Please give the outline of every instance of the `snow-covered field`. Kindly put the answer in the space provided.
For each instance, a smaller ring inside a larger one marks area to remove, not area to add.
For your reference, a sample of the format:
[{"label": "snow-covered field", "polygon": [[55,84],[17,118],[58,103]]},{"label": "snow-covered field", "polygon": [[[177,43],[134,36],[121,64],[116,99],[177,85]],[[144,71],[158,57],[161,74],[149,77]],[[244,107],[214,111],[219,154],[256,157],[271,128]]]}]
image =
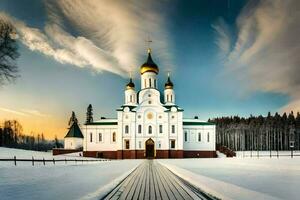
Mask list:
[{"label": "snow-covered field", "polygon": [[[53,156],[51,152],[46,152],[34,151],[18,149],[0,147],[0,158],[3,159],[13,159],[15,155],[17,160],[18,159],[32,159],[33,156],[35,160],[36,159],[46,159],[50,160],[54,158],[55,159],[70,159],[75,160],[73,159],[84,160],[99,160],[99,159],[83,157],[79,155],[79,152],[62,155]],[[31,166],[33,162],[25,162],[17,161],[17,165],[20,166]],[[10,162],[0,162],[0,168],[6,166],[13,166],[14,162],[12,161]],[[34,165],[36,166],[43,165],[43,163],[41,162],[35,162]],[[65,165],[65,162],[56,162],[55,165]],[[53,165],[53,162],[46,162],[46,165]],[[73,164],[76,162],[67,162],[67,164]],[[80,162],[77,163],[80,164]],[[101,159],[104,160],[106,159]]]},{"label": "snow-covered field", "polygon": [[[262,199],[266,200],[277,199],[293,200],[298,199],[298,191],[300,187],[300,157],[298,156],[291,158],[287,156],[283,157],[264,157],[256,158],[242,157],[241,152],[237,152],[238,157],[230,158],[223,157],[212,159],[166,159],[158,161],[170,169],[175,173],[207,192],[212,194],[222,199],[250,200],[257,199]],[[0,162],[0,199],[6,200],[13,199],[98,199],[111,189],[140,164],[144,160],[113,160],[82,164],[80,161],[77,165],[73,163],[64,164],[64,161],[60,164],[46,163],[46,166],[40,165],[31,166],[31,162],[25,164],[19,163],[15,166],[10,162]],[[33,156],[40,159],[65,158],[69,159],[76,158],[81,159],[77,153],[64,156],[52,156],[51,152],[38,152],[4,148],[0,148],[0,158],[11,158],[15,155],[19,158],[30,158]],[[290,152],[279,152],[283,155]],[[250,152],[243,152],[247,154]]]},{"label": "snow-covered field", "polygon": [[262,158],[227,158],[205,159],[197,159],[160,160],[158,161],[170,169],[175,173],[201,188],[205,191],[223,199],[241,199],[245,200],[262,199],[279,199],[292,200],[299,199],[300,177],[300,157],[294,157],[292,160],[290,157],[270,158],[266,157]]},{"label": "snow-covered field", "polygon": [[[21,199],[27,200],[44,199],[62,199],[66,200],[70,199],[99,199],[104,194],[114,187],[121,180],[131,172],[142,160],[117,160],[113,161],[98,162],[86,164],[64,164],[54,165],[49,163],[44,166],[40,165],[31,166],[31,163],[27,164],[18,164],[15,167],[12,163],[0,162],[0,200]],[[51,153],[36,152],[14,149],[0,148],[0,158],[10,158],[13,154],[20,158],[31,158],[31,156],[48,159],[52,157]]]}]

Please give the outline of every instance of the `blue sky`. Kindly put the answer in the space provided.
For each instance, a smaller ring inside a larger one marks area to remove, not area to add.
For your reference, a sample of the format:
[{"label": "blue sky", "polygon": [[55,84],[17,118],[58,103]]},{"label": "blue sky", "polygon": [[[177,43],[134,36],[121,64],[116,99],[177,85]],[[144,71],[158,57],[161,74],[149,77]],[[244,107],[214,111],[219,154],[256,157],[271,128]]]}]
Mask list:
[{"label": "blue sky", "polygon": [[[32,0],[20,1],[2,0],[0,4],[1,16],[15,24],[19,35],[19,49],[21,55],[17,62],[21,76],[15,83],[1,86],[0,119],[16,118],[23,122],[26,131],[45,132],[50,136],[56,134],[62,137],[66,129],[69,115],[73,109],[83,124],[87,105],[91,103],[94,109],[94,118],[107,117],[116,117],[115,109],[123,103],[124,87],[128,80],[128,72],[133,71],[134,81],[139,89],[139,68],[146,58],[146,39],[149,35],[152,39],[153,58],[160,68],[159,85],[162,92],[167,71],[171,70],[171,78],[175,85],[176,98],[177,104],[185,110],[184,117],[192,117],[196,115],[205,120],[219,116],[237,115],[244,116],[265,114],[269,111],[274,112],[298,108],[298,96],[293,93],[298,84],[277,83],[276,66],[272,57],[275,53],[267,48],[277,49],[282,38],[276,37],[265,44],[259,40],[269,30],[258,32],[262,27],[251,27],[271,19],[268,15],[268,8],[278,9],[278,15],[285,20],[285,10],[279,10],[284,6],[278,1],[255,2],[226,0],[188,1],[164,1],[160,2],[146,1],[139,1],[129,4],[117,0],[113,3],[101,1],[38,1]],[[292,64],[277,56],[281,64],[292,65],[287,72],[278,71],[288,78],[297,59]],[[278,29],[270,31],[281,31],[283,24],[278,24]],[[36,36],[34,40],[28,36]],[[237,50],[237,46],[245,47]],[[259,71],[263,67],[267,71]],[[298,4],[291,1],[294,6]],[[243,35],[248,31],[247,37]]]}]

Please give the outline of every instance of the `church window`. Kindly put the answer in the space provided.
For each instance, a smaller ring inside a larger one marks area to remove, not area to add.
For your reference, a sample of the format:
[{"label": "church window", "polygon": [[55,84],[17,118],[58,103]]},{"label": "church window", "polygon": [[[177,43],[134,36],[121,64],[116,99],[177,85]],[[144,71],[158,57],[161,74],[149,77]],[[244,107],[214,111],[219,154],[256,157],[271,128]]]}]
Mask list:
[{"label": "church window", "polygon": [[171,140],[171,148],[174,149],[175,147],[175,140]]},{"label": "church window", "polygon": [[138,119],[142,118],[141,117],[141,115],[138,115]]},{"label": "church window", "polygon": [[148,128],[148,133],[151,134],[152,134],[152,128],[151,124]]},{"label": "church window", "polygon": [[167,102],[169,102],[169,95],[167,95]]},{"label": "church window", "polygon": [[142,130],[142,125],[138,125],[138,133],[141,134]]},{"label": "church window", "polygon": [[148,104],[151,104],[153,102],[149,101],[148,100]]},{"label": "church window", "polygon": [[161,146],[161,141],[159,141],[158,143],[158,147],[160,150]]},{"label": "church window", "polygon": [[147,87],[146,84],[146,79],[144,79],[144,86]]},{"label": "church window", "polygon": [[149,87],[152,87],[151,83],[151,79],[149,79]]},{"label": "church window", "polygon": [[141,141],[139,141],[139,149],[143,148],[141,146]]},{"label": "church window", "polygon": [[130,145],[129,140],[125,140],[125,149],[129,149],[130,147]]},{"label": "church window", "polygon": [[199,131],[198,136],[198,142],[201,142],[201,133]]},{"label": "church window", "polygon": [[130,102],[133,102],[132,97],[132,95],[130,95]]},{"label": "church window", "polygon": [[159,125],[159,133],[163,133],[163,125]]},{"label": "church window", "polygon": [[186,143],[187,141],[187,136],[188,138],[187,133],[187,131],[185,131],[185,135],[184,135]]},{"label": "church window", "polygon": [[154,88],[156,88],[156,80],[154,80]]},{"label": "church window", "polygon": [[172,118],[173,119],[176,117],[173,115]]},{"label": "church window", "polygon": [[99,133],[99,142],[102,142],[102,133]]},{"label": "church window", "polygon": [[116,132],[113,132],[112,135],[112,141],[115,142],[116,142]]},{"label": "church window", "polygon": [[172,133],[174,134],[175,132],[175,125],[172,125],[171,128]]},{"label": "church window", "polygon": [[151,94],[148,94],[148,97],[151,97]]},{"label": "church window", "polygon": [[171,102],[173,102],[172,98],[172,94],[171,96],[170,94]]},{"label": "church window", "polygon": [[208,131],[207,136],[207,142],[211,141],[210,140],[210,136]]},{"label": "church window", "polygon": [[129,132],[129,126],[127,125],[125,125],[125,133],[128,134]]},{"label": "church window", "polygon": [[93,141],[92,134],[91,132],[90,134],[90,142],[92,142]]}]

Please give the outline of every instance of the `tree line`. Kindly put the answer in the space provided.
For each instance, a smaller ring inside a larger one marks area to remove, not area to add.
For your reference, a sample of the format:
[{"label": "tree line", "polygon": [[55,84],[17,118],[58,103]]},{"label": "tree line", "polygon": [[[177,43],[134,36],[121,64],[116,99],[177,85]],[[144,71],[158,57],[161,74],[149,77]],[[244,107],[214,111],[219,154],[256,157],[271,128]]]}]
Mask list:
[{"label": "tree line", "polygon": [[298,150],[300,149],[300,116],[299,111],[295,116],[292,110],[287,116],[286,112],[281,115],[276,112],[273,116],[270,111],[266,117],[260,116],[251,116],[246,118],[237,116],[216,118],[208,121],[216,123],[216,141],[217,145],[222,146],[226,146],[231,149],[235,151],[249,151],[256,150],[254,151],[277,150],[291,150],[291,148]]},{"label": "tree line", "polygon": [[43,133],[39,134],[28,135],[23,133],[23,129],[21,124],[16,120],[7,120],[3,122],[3,126],[0,126],[0,146],[7,147],[24,149],[28,150],[45,151],[51,150],[53,148],[62,148],[64,144],[62,144],[55,135],[55,140],[46,140]]}]

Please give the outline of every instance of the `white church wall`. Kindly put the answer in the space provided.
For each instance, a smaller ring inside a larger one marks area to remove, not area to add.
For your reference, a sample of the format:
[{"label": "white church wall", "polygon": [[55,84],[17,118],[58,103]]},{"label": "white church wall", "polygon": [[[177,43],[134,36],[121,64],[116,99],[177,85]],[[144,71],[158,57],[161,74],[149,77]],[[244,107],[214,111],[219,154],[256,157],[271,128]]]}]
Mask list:
[{"label": "white church wall", "polygon": [[125,90],[125,104],[128,105],[136,105],[137,99],[135,90],[131,89],[127,89],[129,90]]},{"label": "white church wall", "polygon": [[152,72],[146,72],[148,73],[144,73],[141,77],[141,89],[148,88],[157,88],[157,86],[156,73]]},{"label": "white church wall", "polygon": [[164,101],[166,105],[174,105],[175,103],[175,93],[173,89],[165,89],[164,92]]},{"label": "white church wall", "polygon": [[[117,131],[117,125],[88,125],[83,129],[84,135],[84,151],[115,151],[117,148],[117,142],[120,136]],[[113,140],[113,135],[115,134],[115,140]]]},{"label": "white church wall", "polygon": [[[211,151],[215,151],[216,148],[215,143],[216,138],[215,131],[215,125],[200,125],[194,126],[196,125],[191,125],[187,126],[183,126],[183,146],[184,150],[196,150]],[[198,137],[199,132],[201,136],[201,140],[199,142]],[[185,133],[187,133],[187,141],[185,141]]]},{"label": "white church wall", "polygon": [[67,137],[65,138],[64,139],[64,149],[78,149],[82,147],[83,147],[83,138]]}]

